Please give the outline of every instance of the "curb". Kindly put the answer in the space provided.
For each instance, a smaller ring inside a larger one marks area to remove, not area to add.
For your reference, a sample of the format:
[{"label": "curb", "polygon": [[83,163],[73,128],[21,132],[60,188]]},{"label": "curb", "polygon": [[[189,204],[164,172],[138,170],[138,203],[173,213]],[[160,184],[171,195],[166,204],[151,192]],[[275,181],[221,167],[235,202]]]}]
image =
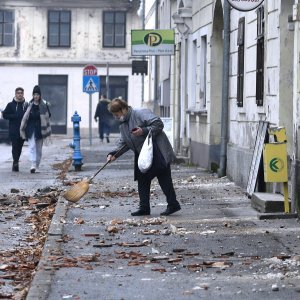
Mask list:
[{"label": "curb", "polygon": [[60,220],[65,217],[68,207],[67,202],[60,195],[58,200],[52,220],[49,228],[48,235],[46,239],[39,263],[37,267],[36,272],[32,281],[30,285],[26,300],[46,300],[49,293],[51,287],[52,277],[55,271],[49,264],[47,258],[55,251],[60,250],[60,243],[57,243],[57,239],[62,238],[63,232],[63,222]]}]

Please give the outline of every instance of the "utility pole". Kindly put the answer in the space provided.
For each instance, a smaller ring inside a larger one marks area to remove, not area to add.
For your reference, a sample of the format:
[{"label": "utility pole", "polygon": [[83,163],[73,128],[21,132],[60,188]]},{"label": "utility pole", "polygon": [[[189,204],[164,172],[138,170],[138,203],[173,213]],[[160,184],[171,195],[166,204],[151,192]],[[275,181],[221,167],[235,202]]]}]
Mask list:
[{"label": "utility pole", "polygon": [[[142,0],[142,28],[144,31],[145,27],[145,0]],[[141,90],[142,95],[141,100],[142,98],[142,105],[144,102],[144,74],[142,74],[142,86]],[[142,58],[143,62],[145,60],[145,56],[143,56]]]},{"label": "utility pole", "polygon": [[110,92],[109,77],[109,62],[107,62],[106,67],[107,67],[106,82],[106,90],[107,92],[106,91],[107,96],[106,94],[107,99],[110,99]]}]

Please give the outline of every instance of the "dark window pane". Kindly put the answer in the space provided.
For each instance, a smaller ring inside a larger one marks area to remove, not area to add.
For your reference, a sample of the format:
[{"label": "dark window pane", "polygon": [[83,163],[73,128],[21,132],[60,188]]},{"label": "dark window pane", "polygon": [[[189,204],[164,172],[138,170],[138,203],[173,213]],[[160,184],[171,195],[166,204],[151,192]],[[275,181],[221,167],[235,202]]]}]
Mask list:
[{"label": "dark window pane", "polygon": [[105,36],[104,39],[104,46],[109,47],[113,47],[114,43],[113,45],[113,36]]},{"label": "dark window pane", "polygon": [[70,12],[61,12],[61,22],[69,23],[70,21]]},{"label": "dark window pane", "polygon": [[115,22],[118,23],[125,23],[125,14],[122,12],[118,12],[117,14],[116,12],[115,18]]},{"label": "dark window pane", "polygon": [[125,31],[124,25],[117,24],[115,27],[115,34],[117,35],[121,35],[119,34],[124,35],[124,31]]},{"label": "dark window pane", "polygon": [[60,45],[63,46],[69,46],[69,36],[65,35],[61,35],[60,38]]},{"label": "dark window pane", "polygon": [[108,25],[107,23],[104,27],[104,31],[105,35],[107,34],[111,35],[109,34],[113,35],[114,31],[114,29],[113,25]]},{"label": "dark window pane", "polygon": [[69,35],[69,27],[70,29],[69,24],[62,24],[60,28],[61,32],[60,30],[61,35]]},{"label": "dark window pane", "polygon": [[13,32],[13,24],[9,23],[4,23],[4,33],[7,34],[12,34]]},{"label": "dark window pane", "polygon": [[120,47],[124,46],[125,45],[124,40],[124,36],[116,36],[115,39],[115,46]]},{"label": "dark window pane", "polygon": [[107,23],[114,23],[114,13],[106,12],[104,14],[104,22]]},{"label": "dark window pane", "polygon": [[50,35],[58,35],[59,33],[59,25],[57,24],[51,24],[49,28],[49,31]]},{"label": "dark window pane", "polygon": [[125,47],[125,39],[126,17],[126,13],[122,12],[104,12],[103,29],[104,36],[103,41],[103,46],[106,47]]},{"label": "dark window pane", "polygon": [[49,45],[52,46],[58,46],[58,36],[54,35],[52,36],[50,36],[49,41]]},{"label": "dark window pane", "polygon": [[4,45],[7,46],[13,46],[13,36],[9,34],[5,34],[4,37]]},{"label": "dark window pane", "polygon": [[49,14],[49,21],[52,22],[58,23],[59,21],[59,12],[51,11]]},{"label": "dark window pane", "polygon": [[13,11],[5,10],[0,10],[0,46],[13,46],[14,44],[14,13]]},{"label": "dark window pane", "polygon": [[13,16],[13,12],[7,11],[5,11],[4,14],[4,22],[13,22],[14,20]]},{"label": "dark window pane", "polygon": [[48,31],[49,37],[48,42],[48,46],[65,47],[70,46],[70,36],[71,16],[71,12],[69,11],[51,11],[49,14],[49,25]]}]

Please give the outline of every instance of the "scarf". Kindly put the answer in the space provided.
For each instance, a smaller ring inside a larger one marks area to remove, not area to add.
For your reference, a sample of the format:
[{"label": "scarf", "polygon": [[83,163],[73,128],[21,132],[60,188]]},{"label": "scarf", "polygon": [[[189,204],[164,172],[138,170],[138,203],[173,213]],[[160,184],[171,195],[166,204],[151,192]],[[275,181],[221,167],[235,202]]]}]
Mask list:
[{"label": "scarf", "polygon": [[[50,114],[48,105],[46,101],[42,99],[40,102],[39,106],[40,112],[41,128],[41,132],[43,139],[47,138],[51,135]],[[31,100],[29,105],[22,119],[20,129],[20,136],[24,139],[26,139],[26,134],[25,132],[27,125],[30,113],[31,110],[33,105],[33,101]]]}]

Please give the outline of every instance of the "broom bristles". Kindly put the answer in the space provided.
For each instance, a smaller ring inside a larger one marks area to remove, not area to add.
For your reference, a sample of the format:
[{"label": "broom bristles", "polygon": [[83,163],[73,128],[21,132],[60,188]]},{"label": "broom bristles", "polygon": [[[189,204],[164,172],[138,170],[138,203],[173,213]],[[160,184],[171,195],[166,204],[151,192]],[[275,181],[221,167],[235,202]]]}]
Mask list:
[{"label": "broom bristles", "polygon": [[71,187],[70,189],[63,194],[63,197],[67,200],[71,202],[77,202],[88,192],[89,188],[90,181],[88,180],[84,180],[80,182]]}]

